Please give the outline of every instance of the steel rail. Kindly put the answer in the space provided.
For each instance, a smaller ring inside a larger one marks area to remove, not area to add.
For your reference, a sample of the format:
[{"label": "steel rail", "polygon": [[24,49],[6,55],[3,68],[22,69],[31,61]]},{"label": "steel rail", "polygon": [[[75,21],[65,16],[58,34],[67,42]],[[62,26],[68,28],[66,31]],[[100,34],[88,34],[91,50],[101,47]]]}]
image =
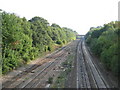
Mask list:
[{"label": "steel rail", "polygon": [[96,81],[97,88],[109,88],[109,87],[108,83],[107,85],[105,79],[103,79],[103,77],[100,72],[99,70],[93,61],[91,56],[89,54],[85,46],[85,42],[83,41],[82,47],[83,45],[83,51],[85,52],[83,52],[86,58],[87,58],[86,62],[87,61],[91,70],[94,77],[95,83]]}]

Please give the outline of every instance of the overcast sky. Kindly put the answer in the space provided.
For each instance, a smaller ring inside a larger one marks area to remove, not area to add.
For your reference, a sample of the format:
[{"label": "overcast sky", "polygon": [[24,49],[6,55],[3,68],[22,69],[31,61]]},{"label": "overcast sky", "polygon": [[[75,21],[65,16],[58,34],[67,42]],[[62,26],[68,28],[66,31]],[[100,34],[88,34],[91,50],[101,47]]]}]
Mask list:
[{"label": "overcast sky", "polygon": [[109,22],[118,20],[118,1],[120,0],[0,0],[0,9],[7,11],[5,12],[15,13],[19,16],[21,17],[25,17],[28,19],[30,19],[35,16],[39,16],[44,18],[47,19],[50,24],[53,23],[55,23],[61,26],[62,27],[67,27],[72,29],[76,31],[80,34],[86,34],[88,31],[90,27],[94,27],[102,25]]}]

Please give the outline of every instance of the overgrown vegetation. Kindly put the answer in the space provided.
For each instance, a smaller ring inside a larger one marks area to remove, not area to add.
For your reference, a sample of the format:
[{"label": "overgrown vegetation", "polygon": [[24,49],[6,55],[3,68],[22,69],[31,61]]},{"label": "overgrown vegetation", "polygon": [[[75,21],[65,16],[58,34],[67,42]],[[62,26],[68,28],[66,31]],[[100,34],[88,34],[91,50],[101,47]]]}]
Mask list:
[{"label": "overgrown vegetation", "polygon": [[105,24],[102,28],[101,26],[99,27],[93,28],[95,27],[90,28],[90,31],[86,34],[85,39],[86,37],[86,42],[90,47],[93,53],[99,57],[100,57],[101,62],[106,66],[106,68],[114,73],[114,75],[118,76],[118,75],[120,72],[120,65],[118,64],[120,61],[120,59],[118,59],[120,49],[119,49],[118,45],[118,41],[120,41],[120,22],[116,21],[115,22],[111,22],[107,24]]},{"label": "overgrown vegetation", "polygon": [[[74,57],[75,54],[71,55],[73,54],[69,54],[67,60],[64,62],[63,62],[61,66],[65,68],[64,69],[57,78],[57,79],[52,87],[53,88],[65,88],[65,81],[67,80],[68,76],[72,69],[72,65]],[[64,72],[64,70],[65,70],[65,71]]]},{"label": "overgrown vegetation", "polygon": [[21,18],[15,15],[16,14],[5,13],[7,12],[2,12],[2,27],[1,26],[0,28],[2,28],[2,56],[3,61],[2,66],[2,73],[4,74],[10,71],[23,64],[25,64],[29,61],[34,59],[43,53],[53,51],[55,48],[55,46],[61,46],[75,39],[76,35],[76,32],[70,29],[65,27],[61,28],[59,25],[55,24],[50,25],[47,20],[41,17],[36,16],[29,20],[26,20],[26,18]]},{"label": "overgrown vegetation", "polygon": [[49,77],[47,83],[52,84],[53,82],[53,77]]}]

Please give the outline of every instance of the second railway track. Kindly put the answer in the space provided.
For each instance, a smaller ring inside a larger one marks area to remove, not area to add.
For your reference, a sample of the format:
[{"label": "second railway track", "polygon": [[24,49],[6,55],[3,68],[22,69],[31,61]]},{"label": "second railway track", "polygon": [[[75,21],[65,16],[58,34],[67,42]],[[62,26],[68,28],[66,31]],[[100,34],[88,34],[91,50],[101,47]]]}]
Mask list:
[{"label": "second railway track", "polygon": [[77,48],[77,66],[76,64],[77,68],[77,81],[76,79],[77,83],[77,88],[109,88],[109,86],[102,75],[101,74],[101,73],[94,62],[93,62],[92,58],[86,48],[85,45],[83,38],[79,41]]}]

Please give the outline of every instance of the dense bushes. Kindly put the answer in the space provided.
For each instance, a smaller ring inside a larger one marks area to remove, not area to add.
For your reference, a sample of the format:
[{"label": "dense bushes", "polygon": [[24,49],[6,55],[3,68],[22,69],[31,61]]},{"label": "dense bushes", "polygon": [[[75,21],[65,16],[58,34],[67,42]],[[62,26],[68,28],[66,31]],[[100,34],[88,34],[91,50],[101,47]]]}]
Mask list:
[{"label": "dense bushes", "polygon": [[119,27],[120,23],[119,25],[120,22],[116,21],[117,22],[112,22],[104,25],[103,27],[91,28],[89,32],[86,34],[85,39],[86,37],[86,42],[90,47],[94,54],[95,54],[100,57],[101,61],[102,62],[103,62],[107,69],[112,71],[115,75],[119,75],[117,74],[120,73],[120,66],[118,64],[119,59],[118,58],[119,53],[118,52],[119,48],[118,50],[118,42],[120,39],[120,37],[118,33],[120,32],[120,25]]},{"label": "dense bushes", "polygon": [[15,15],[16,14],[5,13],[7,12],[2,12],[2,59],[3,57],[2,70],[3,74],[14,69],[19,66],[26,63],[31,60],[35,59],[38,56],[45,52],[48,52],[54,50],[54,46],[57,45],[63,46],[62,45],[67,43],[75,39],[76,32],[72,31],[71,29],[65,28],[61,28],[59,25],[55,24],[49,25],[48,21],[43,18],[39,17],[34,17],[30,20],[28,22],[25,18],[21,18]]}]

